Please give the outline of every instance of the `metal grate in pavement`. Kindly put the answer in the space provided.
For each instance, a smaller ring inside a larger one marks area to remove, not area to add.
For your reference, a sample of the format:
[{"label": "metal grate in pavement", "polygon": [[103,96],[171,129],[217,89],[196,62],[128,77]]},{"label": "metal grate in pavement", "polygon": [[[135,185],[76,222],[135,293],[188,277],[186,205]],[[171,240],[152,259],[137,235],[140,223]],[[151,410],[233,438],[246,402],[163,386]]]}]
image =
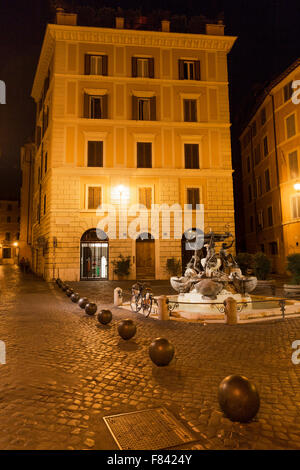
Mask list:
[{"label": "metal grate in pavement", "polygon": [[118,446],[122,450],[149,450],[164,449],[188,443],[196,438],[165,408],[156,408],[152,409],[139,411],[109,416],[103,418],[107,426]]}]

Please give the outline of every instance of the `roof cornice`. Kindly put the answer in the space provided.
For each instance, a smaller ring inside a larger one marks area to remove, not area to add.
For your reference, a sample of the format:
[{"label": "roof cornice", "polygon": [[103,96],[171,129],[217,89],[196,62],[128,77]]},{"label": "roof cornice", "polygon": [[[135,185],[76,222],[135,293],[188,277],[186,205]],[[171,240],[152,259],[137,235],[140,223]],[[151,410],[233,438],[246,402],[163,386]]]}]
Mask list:
[{"label": "roof cornice", "polygon": [[170,33],[166,32],[106,28],[77,26],[71,26],[48,24],[40,56],[38,65],[32,90],[32,96],[35,100],[39,99],[41,80],[43,81],[46,75],[54,48],[55,41],[65,41],[87,43],[95,43],[111,45],[130,46],[157,47],[161,47],[173,49],[184,49],[214,51],[229,53],[237,37],[229,36],[217,36],[202,34]]}]

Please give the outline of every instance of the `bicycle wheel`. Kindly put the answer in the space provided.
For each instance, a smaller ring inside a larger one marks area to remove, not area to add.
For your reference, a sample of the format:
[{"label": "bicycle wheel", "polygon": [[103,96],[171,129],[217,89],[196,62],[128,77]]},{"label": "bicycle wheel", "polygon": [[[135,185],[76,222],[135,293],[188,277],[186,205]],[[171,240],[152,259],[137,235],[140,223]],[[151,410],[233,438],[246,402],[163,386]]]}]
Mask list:
[{"label": "bicycle wheel", "polygon": [[152,294],[148,293],[146,293],[143,298],[142,308],[143,314],[147,318],[150,314],[152,310],[153,299]]},{"label": "bicycle wheel", "polygon": [[131,310],[136,313],[140,311],[142,307],[142,297],[139,293],[138,295],[132,295],[130,303],[131,307]]}]

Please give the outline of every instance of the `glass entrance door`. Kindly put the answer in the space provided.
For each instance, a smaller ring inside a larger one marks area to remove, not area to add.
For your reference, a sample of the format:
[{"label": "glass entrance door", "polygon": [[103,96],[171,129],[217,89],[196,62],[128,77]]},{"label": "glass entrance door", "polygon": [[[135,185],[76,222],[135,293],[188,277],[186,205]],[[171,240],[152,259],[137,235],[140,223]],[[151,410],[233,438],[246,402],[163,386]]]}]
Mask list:
[{"label": "glass entrance door", "polygon": [[81,280],[93,280],[108,279],[108,242],[81,242]]}]

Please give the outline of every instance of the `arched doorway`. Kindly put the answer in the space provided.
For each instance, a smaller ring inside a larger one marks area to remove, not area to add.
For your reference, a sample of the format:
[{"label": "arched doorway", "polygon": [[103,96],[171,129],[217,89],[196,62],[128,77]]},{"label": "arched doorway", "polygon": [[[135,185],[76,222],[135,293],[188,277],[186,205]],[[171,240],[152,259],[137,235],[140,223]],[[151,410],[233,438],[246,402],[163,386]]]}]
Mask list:
[{"label": "arched doorway", "polygon": [[104,280],[108,279],[108,264],[109,244],[107,235],[103,231],[97,233],[96,229],[90,229],[83,234],[81,238],[80,259],[80,276],[81,280]]},{"label": "arched doorway", "polygon": [[140,234],[136,241],[136,279],[155,279],[155,241],[151,234],[145,232]]},{"label": "arched doorway", "polygon": [[[200,229],[192,228],[184,232],[182,236],[181,243],[182,265],[182,274],[184,274],[187,265],[193,255],[194,255],[196,242],[198,237],[198,245],[202,247],[204,234]],[[206,249],[203,247],[198,250],[198,254],[200,258],[205,257],[206,255]]]}]

